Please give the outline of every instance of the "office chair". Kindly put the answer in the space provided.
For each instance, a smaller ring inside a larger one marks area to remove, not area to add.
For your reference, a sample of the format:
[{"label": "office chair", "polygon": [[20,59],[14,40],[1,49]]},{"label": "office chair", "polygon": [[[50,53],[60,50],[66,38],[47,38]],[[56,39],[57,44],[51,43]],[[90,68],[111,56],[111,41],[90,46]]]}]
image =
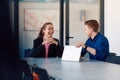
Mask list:
[{"label": "office chair", "polygon": [[18,62],[19,75],[21,76],[21,80],[33,80],[33,76],[32,76],[28,63],[27,65],[27,61],[21,60]]},{"label": "office chair", "polygon": [[[44,80],[44,77],[43,79],[41,75],[39,76],[39,74],[35,72],[32,71],[33,67],[34,66],[29,66],[27,62],[28,61],[20,60],[18,64],[19,68],[18,66],[20,77],[21,75],[21,79],[19,80]],[[41,76],[42,79],[40,79],[40,77]],[[30,69],[31,67],[31,71]],[[45,80],[46,80],[46,79],[45,78]]]},{"label": "office chair", "polygon": [[[56,80],[53,76],[49,75],[45,69],[37,67],[37,65],[35,63],[32,67],[32,73],[35,73],[35,76],[39,77],[40,80]],[[37,78],[36,80],[38,80]],[[36,76],[36,74],[37,74],[37,75]],[[34,77],[33,76],[33,78],[34,78]]]},{"label": "office chair", "polygon": [[120,56],[116,56],[116,53],[109,53],[111,54],[107,57],[106,62],[117,64],[120,64]]},{"label": "office chair", "polygon": [[116,56],[117,54],[113,52],[111,52],[110,51],[109,56]]},{"label": "office chair", "polygon": [[25,49],[25,57],[34,57],[32,56],[33,50],[32,48],[31,48],[27,48],[29,49]]},{"label": "office chair", "polygon": [[[29,66],[27,62],[28,61],[21,60],[18,62],[18,66],[20,77],[21,75],[21,80],[55,80],[52,76],[48,75],[47,71],[45,69],[39,68],[38,69],[37,65]],[[30,70],[30,67],[32,67],[32,70]]]}]

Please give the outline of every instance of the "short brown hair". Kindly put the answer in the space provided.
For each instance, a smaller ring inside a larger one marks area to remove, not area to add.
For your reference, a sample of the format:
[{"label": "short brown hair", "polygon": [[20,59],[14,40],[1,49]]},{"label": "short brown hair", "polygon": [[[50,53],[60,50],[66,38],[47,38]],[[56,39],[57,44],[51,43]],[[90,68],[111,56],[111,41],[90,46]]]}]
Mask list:
[{"label": "short brown hair", "polygon": [[98,32],[99,28],[99,25],[97,21],[95,20],[87,20],[87,22],[86,20],[84,24],[89,26],[91,28],[96,32]]}]

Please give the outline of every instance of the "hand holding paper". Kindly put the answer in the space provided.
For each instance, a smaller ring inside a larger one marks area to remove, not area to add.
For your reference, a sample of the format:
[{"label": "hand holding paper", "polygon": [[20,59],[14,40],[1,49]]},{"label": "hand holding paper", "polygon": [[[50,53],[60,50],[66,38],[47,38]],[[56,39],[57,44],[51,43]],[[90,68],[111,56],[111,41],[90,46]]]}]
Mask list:
[{"label": "hand holding paper", "polygon": [[62,60],[73,61],[79,61],[81,55],[81,51],[82,47],[79,47],[79,48],[75,46],[72,46],[68,45],[70,46],[65,46],[64,49],[63,53]]}]

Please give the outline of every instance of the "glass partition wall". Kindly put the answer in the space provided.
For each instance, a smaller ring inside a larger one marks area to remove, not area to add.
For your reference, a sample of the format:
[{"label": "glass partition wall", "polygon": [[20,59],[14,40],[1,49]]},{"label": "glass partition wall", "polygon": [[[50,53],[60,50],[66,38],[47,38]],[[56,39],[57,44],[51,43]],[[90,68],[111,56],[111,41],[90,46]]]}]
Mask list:
[{"label": "glass partition wall", "polygon": [[64,45],[75,45],[77,41],[85,41],[87,37],[85,33],[84,32],[84,22],[85,20],[94,19],[98,20],[100,23],[100,25],[103,25],[105,19],[101,18],[101,13],[103,17],[104,15],[103,7],[102,8],[100,7],[104,5],[104,0],[18,0],[10,0],[12,1],[14,6],[12,7],[14,12],[12,13],[14,16],[13,21],[14,26],[13,31],[15,31],[16,39],[16,43],[18,43],[18,51],[20,55],[21,58],[25,57],[25,50],[28,49],[32,49],[33,47],[33,40],[37,37],[41,26],[47,21],[52,22],[54,26],[55,31],[54,33],[54,37],[59,39],[60,41],[61,46],[64,47]]},{"label": "glass partition wall", "polygon": [[66,27],[69,27],[69,30],[66,29],[67,33],[67,38],[69,35],[69,39],[66,39],[66,44],[71,45],[75,45],[78,41],[85,42],[85,41],[87,37],[86,33],[85,35],[84,26],[84,21],[87,20],[92,19],[96,19],[99,23],[100,19],[100,0],[69,0],[69,5],[68,3],[69,7],[69,14],[68,12],[69,16],[69,20],[68,18],[69,21],[67,21],[68,23],[66,24],[70,24]]}]

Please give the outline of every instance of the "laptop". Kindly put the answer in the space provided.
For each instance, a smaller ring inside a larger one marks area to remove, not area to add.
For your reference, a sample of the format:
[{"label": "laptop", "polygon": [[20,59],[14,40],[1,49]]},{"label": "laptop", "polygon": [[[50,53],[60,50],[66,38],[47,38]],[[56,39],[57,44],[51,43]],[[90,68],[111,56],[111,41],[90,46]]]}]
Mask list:
[{"label": "laptop", "polygon": [[77,48],[76,46],[70,45],[65,45],[63,52],[62,59],[62,60],[67,61],[80,61],[80,59],[82,47]]}]

